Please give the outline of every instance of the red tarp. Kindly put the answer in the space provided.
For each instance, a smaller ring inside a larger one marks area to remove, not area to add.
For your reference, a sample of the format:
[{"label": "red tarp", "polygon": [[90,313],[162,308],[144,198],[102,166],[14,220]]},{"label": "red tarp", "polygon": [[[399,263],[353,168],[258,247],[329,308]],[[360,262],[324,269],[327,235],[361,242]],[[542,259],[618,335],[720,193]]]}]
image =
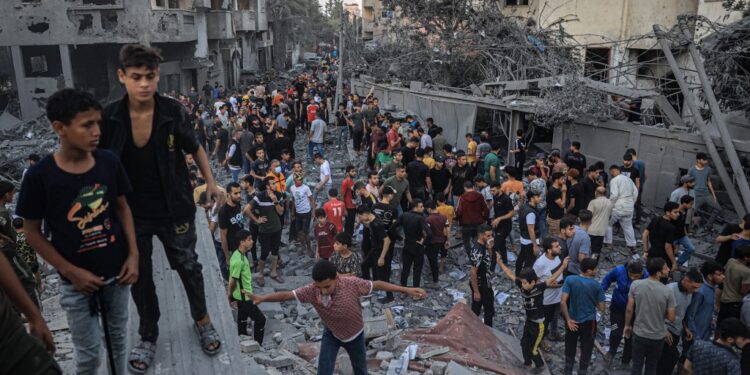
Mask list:
[{"label": "red tarp", "polygon": [[[477,317],[465,303],[457,303],[449,313],[444,317],[432,328],[407,330],[401,336],[402,338],[432,347],[446,346],[450,348],[450,352],[430,358],[436,360],[448,362],[452,360],[464,366],[474,366],[501,374],[510,375],[523,375],[528,372],[524,370],[522,357],[520,357],[520,342],[513,339],[507,340],[499,337]],[[430,350],[428,347],[424,350],[420,347],[418,354]]]}]

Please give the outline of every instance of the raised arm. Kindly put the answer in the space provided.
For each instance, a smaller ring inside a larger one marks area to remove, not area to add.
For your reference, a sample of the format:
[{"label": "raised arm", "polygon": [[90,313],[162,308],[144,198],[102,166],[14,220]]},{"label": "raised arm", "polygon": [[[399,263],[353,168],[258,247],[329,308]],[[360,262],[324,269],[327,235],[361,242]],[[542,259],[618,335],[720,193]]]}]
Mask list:
[{"label": "raised arm", "polygon": [[567,256],[563,261],[561,265],[546,281],[546,283],[548,287],[553,285],[557,283],[557,279],[563,272],[567,267],[569,262],[569,258]]},{"label": "raised arm", "polygon": [[254,294],[251,297],[255,305],[265,302],[281,302],[293,300],[295,299],[295,294],[291,291],[284,291],[282,292],[278,292],[266,295],[262,295]]}]

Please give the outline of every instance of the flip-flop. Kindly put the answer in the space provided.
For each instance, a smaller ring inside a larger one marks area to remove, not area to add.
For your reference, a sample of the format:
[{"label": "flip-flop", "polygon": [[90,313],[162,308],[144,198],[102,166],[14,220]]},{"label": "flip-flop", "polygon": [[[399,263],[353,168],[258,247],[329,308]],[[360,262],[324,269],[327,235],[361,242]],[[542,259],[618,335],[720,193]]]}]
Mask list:
[{"label": "flip-flop", "polygon": [[[207,324],[202,326],[195,323],[194,325],[195,329],[199,336],[201,348],[207,355],[212,356],[218,353],[221,349],[221,344],[220,337],[211,322]],[[209,345],[212,343],[216,343],[216,347],[213,349],[209,349]]]},{"label": "flip-flop", "polygon": [[[147,372],[152,363],[155,356],[156,344],[148,341],[141,341],[132,349],[128,357],[127,366],[130,371],[137,374],[143,374]],[[139,368],[132,363],[135,361],[139,362],[145,365],[145,368]]]},{"label": "flip-flop", "polygon": [[284,283],[284,280],[280,273],[276,275],[272,275],[271,278],[277,282],[280,283]]}]

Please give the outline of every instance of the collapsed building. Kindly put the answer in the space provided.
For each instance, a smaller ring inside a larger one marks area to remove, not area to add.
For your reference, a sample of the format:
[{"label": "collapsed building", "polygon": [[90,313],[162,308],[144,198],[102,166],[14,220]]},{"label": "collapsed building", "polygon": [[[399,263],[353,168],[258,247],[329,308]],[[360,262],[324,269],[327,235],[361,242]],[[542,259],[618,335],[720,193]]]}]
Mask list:
[{"label": "collapsed building", "polygon": [[8,0],[6,11],[0,15],[0,109],[5,117],[0,125],[14,123],[14,119],[31,120],[43,114],[45,98],[62,87],[75,87],[89,91],[104,102],[118,97],[124,93],[116,76],[118,52],[123,44],[140,43],[160,48],[164,58],[161,68],[160,92],[188,92],[192,86],[198,90],[208,81],[230,88],[239,87],[243,81],[243,74],[259,73],[271,66],[273,39],[266,10],[266,0],[70,0],[66,1]]}]

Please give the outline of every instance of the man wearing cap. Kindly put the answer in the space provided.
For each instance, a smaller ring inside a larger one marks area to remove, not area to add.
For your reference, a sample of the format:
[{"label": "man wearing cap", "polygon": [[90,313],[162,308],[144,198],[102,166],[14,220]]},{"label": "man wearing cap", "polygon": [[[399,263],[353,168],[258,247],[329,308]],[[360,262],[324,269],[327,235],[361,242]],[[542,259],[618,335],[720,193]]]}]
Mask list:
[{"label": "man wearing cap", "polygon": [[736,354],[734,348],[743,349],[750,340],[750,331],[746,325],[736,318],[729,318],[719,324],[719,338],[713,341],[709,341],[697,340],[692,346],[687,354],[687,358],[683,365],[685,373],[692,374],[719,374],[726,375],[742,373],[740,364],[740,360]]}]

